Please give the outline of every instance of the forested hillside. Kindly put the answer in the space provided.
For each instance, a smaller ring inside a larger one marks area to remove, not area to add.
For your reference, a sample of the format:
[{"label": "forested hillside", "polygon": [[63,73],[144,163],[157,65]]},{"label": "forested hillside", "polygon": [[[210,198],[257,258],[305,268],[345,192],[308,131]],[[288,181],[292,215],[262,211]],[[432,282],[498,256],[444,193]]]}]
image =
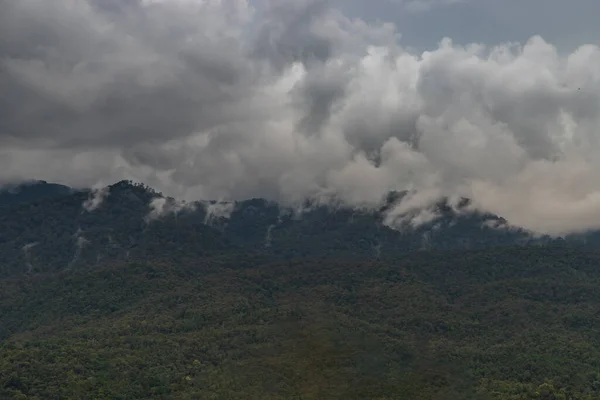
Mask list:
[{"label": "forested hillside", "polygon": [[183,203],[167,198],[144,185],[124,181],[100,190],[56,190],[44,183],[17,200],[18,191],[7,192],[0,213],[0,398],[29,399],[498,399],[598,399],[600,395],[600,338],[597,333],[600,304],[600,255],[593,249],[596,233],[560,240],[536,236],[516,228],[498,228],[504,221],[498,216],[467,211],[468,200],[457,206],[442,200],[429,211],[436,218],[417,226],[391,226],[383,220],[394,199],[377,211],[309,204],[300,212],[259,198],[233,203],[202,202]]},{"label": "forested hillside", "polygon": [[63,185],[34,180],[33,181],[17,184],[11,184],[0,186],[0,207],[5,206],[43,200],[66,195],[73,193],[75,190],[69,187]]},{"label": "forested hillside", "polygon": [[597,399],[600,392],[600,340],[598,334],[598,311],[600,307],[600,254],[553,247],[494,250],[420,253],[391,262],[342,262],[333,260],[273,261],[259,257],[201,258],[192,263],[138,263],[2,280],[0,284],[0,321],[2,340],[0,350],[0,397],[20,399],[135,399],[140,398],[183,399]]},{"label": "forested hillside", "polygon": [[368,260],[393,258],[410,252],[437,249],[468,249],[499,246],[508,246],[549,242],[550,238],[536,237],[520,229],[496,227],[504,221],[498,216],[468,211],[448,205],[443,200],[426,212],[436,215],[430,221],[417,225],[411,223],[411,215],[404,215],[406,222],[395,227],[386,222],[386,207],[392,206],[398,197],[392,199],[379,210],[358,210],[340,206],[305,204],[302,210],[286,207],[261,199],[254,199],[231,203],[199,202],[184,204],[165,197],[144,185],[123,181],[101,190],[81,190],[57,194],[49,184],[40,183],[34,192],[42,195],[8,200],[0,204],[0,275],[7,276],[99,266],[107,263],[129,261],[178,261],[235,252],[259,252],[284,259],[303,257]]}]

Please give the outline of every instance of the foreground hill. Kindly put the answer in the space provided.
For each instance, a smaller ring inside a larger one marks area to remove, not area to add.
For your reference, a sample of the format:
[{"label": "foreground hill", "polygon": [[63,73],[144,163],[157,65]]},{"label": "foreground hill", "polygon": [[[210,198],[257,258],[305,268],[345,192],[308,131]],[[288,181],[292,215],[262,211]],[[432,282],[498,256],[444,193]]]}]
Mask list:
[{"label": "foreground hill", "polygon": [[390,261],[278,261],[258,256],[200,259],[186,264],[136,263],[0,280],[0,397],[20,399],[132,399],[136,398],[185,399],[595,399],[600,397],[600,344],[598,311],[600,307],[600,254],[559,247],[522,248],[451,252],[424,252]]},{"label": "foreground hill", "polygon": [[404,215],[406,222],[393,229],[385,223],[387,208],[393,204],[392,200],[380,210],[355,210],[349,208],[313,205],[300,212],[260,199],[254,199],[232,203],[201,202],[183,205],[143,185],[123,181],[99,191],[84,190],[55,193],[49,184],[39,183],[33,192],[54,194],[0,204],[0,276],[11,276],[69,269],[88,268],[114,262],[156,260],[180,262],[194,258],[236,253],[258,252],[285,259],[304,257],[322,257],[357,260],[392,259],[412,251],[438,249],[467,249],[549,242],[548,238],[534,237],[523,230],[495,228],[504,221],[498,216],[470,212],[442,201],[428,210],[416,210],[415,214],[424,211],[436,217],[415,227],[410,221],[415,215]]}]

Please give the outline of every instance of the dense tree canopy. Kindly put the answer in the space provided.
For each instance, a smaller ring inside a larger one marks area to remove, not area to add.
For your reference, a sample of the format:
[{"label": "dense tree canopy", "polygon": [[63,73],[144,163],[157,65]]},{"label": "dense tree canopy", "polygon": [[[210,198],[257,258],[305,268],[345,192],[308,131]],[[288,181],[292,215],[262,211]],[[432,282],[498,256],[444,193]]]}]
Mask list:
[{"label": "dense tree canopy", "polygon": [[0,383],[4,397],[50,399],[54,398],[109,399],[152,398],[363,399],[596,399],[600,390],[598,316],[600,305],[600,254],[553,247],[423,253],[390,262],[338,261],[331,260],[273,261],[261,256],[198,259],[184,264],[138,263],[2,280],[0,310],[3,342],[0,348]]},{"label": "dense tree canopy", "polygon": [[[88,190],[57,194],[52,188],[30,190],[40,197],[31,196],[22,201],[0,203],[0,277],[67,269],[87,268],[113,262],[134,261],[173,261],[236,253],[260,252],[284,259],[311,257],[355,260],[392,259],[410,252],[437,249],[465,249],[549,242],[547,238],[539,238],[517,229],[495,229],[485,222],[498,221],[498,217],[473,213],[459,213],[442,202],[435,211],[440,216],[435,221],[416,227],[407,226],[395,230],[383,223],[383,210],[360,211],[342,207],[320,206],[307,207],[303,214],[294,214],[291,210],[262,199],[253,199],[232,204],[227,213],[214,213],[206,203],[197,203],[184,207],[143,185],[124,181],[111,186],[102,195]],[[87,210],[85,206],[93,196],[100,196],[96,207]],[[168,205],[155,214],[157,199],[163,199]]]},{"label": "dense tree canopy", "polygon": [[[14,202],[14,189],[0,207],[0,398],[31,399],[426,399],[591,400],[600,397],[600,343],[598,315],[600,308],[600,254],[593,250],[596,233],[560,241],[533,237],[524,231],[492,228],[486,221],[498,221],[496,216],[460,213],[441,202],[437,221],[412,229],[393,230],[382,223],[382,211],[360,211],[318,206],[298,216],[287,214],[278,205],[259,199],[226,205],[228,212],[213,212],[216,202],[183,206],[142,185],[122,181],[102,193],[92,191],[30,190],[27,197]],[[83,205],[101,194],[102,200],[87,208]]]}]

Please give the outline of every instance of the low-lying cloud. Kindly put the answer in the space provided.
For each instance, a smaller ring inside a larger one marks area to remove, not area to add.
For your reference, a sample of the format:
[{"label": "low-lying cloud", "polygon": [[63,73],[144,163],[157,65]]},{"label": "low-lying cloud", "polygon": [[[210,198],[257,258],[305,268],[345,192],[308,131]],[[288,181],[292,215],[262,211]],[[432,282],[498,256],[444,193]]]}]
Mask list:
[{"label": "low-lying cloud", "polygon": [[101,206],[105,199],[110,193],[110,188],[107,186],[101,186],[92,188],[87,198],[84,202],[82,206],[86,212],[92,212],[97,209]]},{"label": "low-lying cloud", "polygon": [[600,135],[600,47],[586,44],[565,55],[537,35],[525,43],[458,46],[447,38],[430,51],[416,52],[403,47],[397,27],[384,23],[372,24],[349,18],[325,0],[297,0],[250,2],[243,0],[55,0],[0,1],[0,181],[37,178],[88,187],[100,181],[131,179],[142,181],[174,197],[187,200],[262,197],[294,204],[307,198],[330,199],[361,207],[378,205],[390,190],[422,191],[425,204],[437,200],[428,194],[470,197],[477,208],[499,214],[513,224],[542,233],[561,234],[600,227]]},{"label": "low-lying cloud", "polygon": [[144,220],[148,223],[154,220],[162,218],[168,215],[176,215],[184,210],[193,211],[197,208],[194,203],[190,203],[172,198],[157,196],[151,200],[149,206],[150,210]]}]

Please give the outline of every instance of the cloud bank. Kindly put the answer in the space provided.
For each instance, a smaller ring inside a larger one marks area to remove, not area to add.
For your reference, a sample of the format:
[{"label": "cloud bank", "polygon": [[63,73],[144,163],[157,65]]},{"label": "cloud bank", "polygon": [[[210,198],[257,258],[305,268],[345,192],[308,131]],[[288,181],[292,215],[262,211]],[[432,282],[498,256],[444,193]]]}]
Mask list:
[{"label": "cloud bank", "polygon": [[332,199],[356,206],[377,206],[390,190],[409,190],[425,194],[413,197],[430,203],[440,196],[469,196],[477,208],[499,214],[513,224],[541,233],[562,234],[600,227],[600,76],[600,47],[586,43],[566,55],[537,35],[525,43],[460,46],[445,38],[431,50],[417,53],[403,46],[399,29],[391,23],[369,23],[348,16],[325,0],[295,0],[250,2],[241,0],[65,0],[0,0],[0,157],[0,182],[36,178],[82,186],[123,179],[142,181],[173,197],[190,200],[262,197],[294,204],[307,198]]}]

